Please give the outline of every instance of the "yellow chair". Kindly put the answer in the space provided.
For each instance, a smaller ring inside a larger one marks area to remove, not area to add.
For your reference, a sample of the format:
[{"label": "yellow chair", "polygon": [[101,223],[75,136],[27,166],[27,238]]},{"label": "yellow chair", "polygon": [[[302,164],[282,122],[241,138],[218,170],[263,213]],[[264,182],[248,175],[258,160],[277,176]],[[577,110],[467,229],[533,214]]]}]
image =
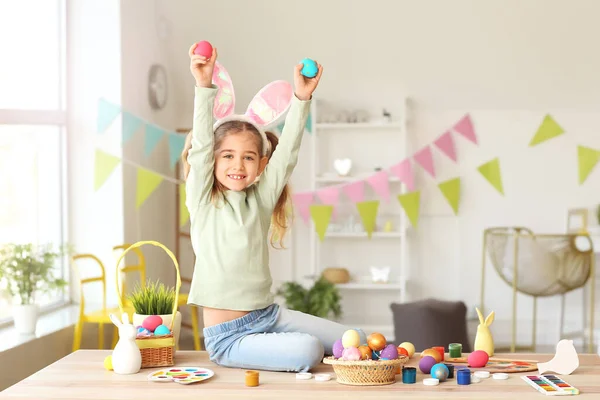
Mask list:
[{"label": "yellow chair", "polygon": [[[125,290],[126,274],[138,271],[140,275],[140,286],[144,287],[146,280],[146,265],[145,258],[140,248],[131,249],[137,257],[137,264],[130,264],[124,263],[120,270],[123,275],[121,292],[124,296]],[[196,307],[192,305],[188,305],[188,293],[179,293],[178,307],[186,306],[190,306],[190,312],[192,323],[191,328],[193,332],[194,348],[196,350],[201,350],[200,342],[198,316]],[[130,244],[121,244],[113,247],[113,251],[124,251],[130,247]],[[131,304],[123,299],[123,304]],[[182,277],[182,281],[190,281],[187,279]],[[182,326],[189,326],[189,325],[182,323]]]},{"label": "yellow chair", "polygon": [[[117,308],[111,309],[107,309],[106,304],[106,277],[105,268],[100,259],[91,254],[75,254],[71,259],[73,270],[79,281],[80,301],[78,322],[75,327],[73,342],[73,351],[80,349],[84,323],[93,323],[98,325],[98,349],[104,349],[104,324],[107,323],[113,326],[113,333],[112,348],[114,348],[118,340],[118,328],[114,325],[110,319],[110,314],[120,315],[120,310]],[[102,309],[86,313],[85,308],[85,293],[84,286],[98,282],[102,283]],[[81,278],[77,264],[77,260],[88,260],[97,264],[100,274],[89,278]]]}]

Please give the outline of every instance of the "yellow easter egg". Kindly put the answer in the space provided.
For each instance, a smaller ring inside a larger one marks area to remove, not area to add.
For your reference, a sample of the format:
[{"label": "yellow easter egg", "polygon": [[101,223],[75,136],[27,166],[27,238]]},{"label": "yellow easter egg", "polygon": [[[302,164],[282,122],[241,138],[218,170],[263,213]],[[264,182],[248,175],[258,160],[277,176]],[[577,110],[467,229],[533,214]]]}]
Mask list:
[{"label": "yellow easter egg", "polygon": [[342,337],[342,344],[344,348],[354,347],[358,348],[360,345],[360,337],[359,333],[355,330],[354,329],[350,329],[345,332]]},{"label": "yellow easter egg", "polygon": [[421,354],[421,358],[426,357],[424,356],[429,356],[433,357],[436,361],[436,363],[440,363],[442,360],[441,353],[436,350],[432,348],[431,348],[424,350]]},{"label": "yellow easter egg", "polygon": [[398,347],[404,348],[408,353],[409,358],[413,356],[415,352],[415,348],[413,344],[409,342],[402,342]]},{"label": "yellow easter egg", "polygon": [[113,370],[112,361],[112,356],[110,355],[104,359],[104,368],[109,371]]}]

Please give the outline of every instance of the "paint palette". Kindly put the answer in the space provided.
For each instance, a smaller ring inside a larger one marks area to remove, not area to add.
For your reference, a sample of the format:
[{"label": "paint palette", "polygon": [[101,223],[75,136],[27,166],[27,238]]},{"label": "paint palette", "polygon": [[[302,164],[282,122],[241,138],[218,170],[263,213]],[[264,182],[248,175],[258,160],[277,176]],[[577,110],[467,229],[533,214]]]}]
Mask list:
[{"label": "paint palette", "polygon": [[148,375],[148,380],[156,382],[174,382],[182,384],[190,384],[200,382],[208,379],[214,376],[214,372],[209,369],[198,367],[189,367],[174,367],[153,372]]},{"label": "paint palette", "polygon": [[573,395],[579,395],[579,390],[554,375],[531,375],[529,376],[522,376],[522,379],[537,390],[546,395],[550,396]]},{"label": "paint palette", "polygon": [[[479,368],[470,368],[476,370],[482,369],[491,373],[517,373],[538,371],[537,364],[531,361],[502,359],[498,358],[490,358],[485,367]],[[446,358],[444,362],[446,363],[461,364],[468,364],[467,357],[461,357],[459,358]]]}]

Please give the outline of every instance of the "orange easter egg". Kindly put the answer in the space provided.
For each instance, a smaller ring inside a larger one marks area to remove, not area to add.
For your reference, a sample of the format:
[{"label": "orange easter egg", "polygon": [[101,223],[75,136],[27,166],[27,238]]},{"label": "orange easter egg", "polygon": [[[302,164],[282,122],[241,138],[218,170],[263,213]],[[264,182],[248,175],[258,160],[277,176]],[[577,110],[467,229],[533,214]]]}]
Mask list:
[{"label": "orange easter egg", "polygon": [[373,333],[368,336],[367,341],[368,346],[371,350],[375,351],[379,351],[386,347],[386,343],[387,345],[386,338],[380,333]]},{"label": "orange easter egg", "polygon": [[365,345],[362,345],[358,347],[359,352],[360,351],[362,360],[371,360],[372,358],[372,351],[369,347]]},{"label": "orange easter egg", "polygon": [[398,346],[397,348],[399,356],[400,355],[405,355],[405,356],[410,358],[410,356],[408,350],[403,347]]},{"label": "orange easter egg", "polygon": [[440,352],[432,348],[431,348],[424,350],[421,354],[421,358],[426,357],[424,356],[429,356],[433,357],[436,361],[436,363],[440,363],[442,360]]}]

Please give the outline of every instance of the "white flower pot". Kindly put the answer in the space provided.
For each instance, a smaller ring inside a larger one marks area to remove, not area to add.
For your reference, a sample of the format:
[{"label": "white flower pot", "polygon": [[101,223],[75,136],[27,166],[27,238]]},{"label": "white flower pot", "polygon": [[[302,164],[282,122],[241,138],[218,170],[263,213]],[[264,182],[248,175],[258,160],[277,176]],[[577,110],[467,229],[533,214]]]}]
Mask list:
[{"label": "white flower pot", "polygon": [[38,306],[35,304],[28,305],[13,305],[13,315],[15,328],[18,334],[23,334],[30,335],[35,333],[37,323],[38,313]]},{"label": "white flower pot", "polygon": [[[178,310],[175,315],[175,321],[173,325],[173,332],[176,346],[178,345],[179,341],[181,326],[181,322],[182,318],[181,314]],[[142,321],[150,315],[143,315],[135,313],[133,315],[133,325],[137,327],[142,325]],[[171,321],[174,314],[168,314],[166,315],[160,315],[163,321],[163,325],[170,327]],[[175,354],[175,348],[174,351]]]}]

